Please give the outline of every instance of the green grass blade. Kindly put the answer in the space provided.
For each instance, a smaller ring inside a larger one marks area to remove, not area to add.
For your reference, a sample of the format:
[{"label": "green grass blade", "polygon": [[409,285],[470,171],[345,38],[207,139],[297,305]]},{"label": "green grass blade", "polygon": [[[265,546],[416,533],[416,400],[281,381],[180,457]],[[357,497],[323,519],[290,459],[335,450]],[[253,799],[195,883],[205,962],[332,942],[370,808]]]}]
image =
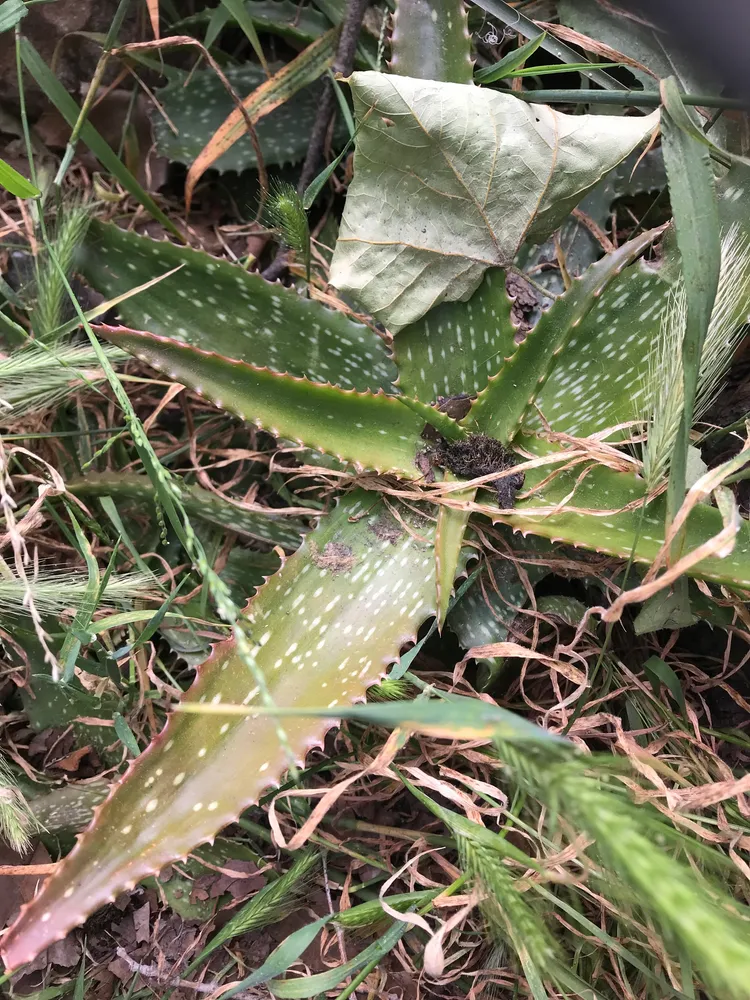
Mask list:
[{"label": "green grass blade", "polygon": [[703,346],[710,321],[720,274],[721,248],[719,217],[711,163],[707,150],[676,123],[674,115],[684,112],[675,78],[662,80],[662,93],[665,103],[662,119],[662,146],[685,285],[687,314],[682,349],[684,395],[683,410],[671,464],[668,492],[667,517],[671,523],[684,499],[686,488],[687,460]]},{"label": "green grass blade", "polygon": [[308,880],[320,863],[320,855],[315,851],[310,850],[300,854],[290,869],[277,879],[267,884],[226,923],[211,939],[189,966],[185,974],[189,974],[220,946],[233,938],[257,929],[263,928],[281,919],[296,908],[299,904],[301,895],[308,887]]},{"label": "green grass blade", "polygon": [[474,84],[489,84],[513,75],[513,71],[515,70],[540,47],[548,36],[544,31],[535,38],[531,39],[512,51],[492,65],[475,71],[474,76]]},{"label": "green grass blade", "polygon": [[24,16],[28,13],[28,9],[23,0],[4,0],[0,5],[0,34],[15,27]]},{"label": "green grass blade", "polygon": [[304,1000],[321,995],[336,988],[347,977],[355,973],[369,963],[378,962],[390,952],[409,929],[409,923],[395,921],[386,933],[345,964],[315,975],[281,981],[273,980],[268,983],[268,988],[273,995],[284,1000]]},{"label": "green grass blade", "polygon": [[99,567],[90,545],[79,524],[72,510],[68,506],[68,516],[71,522],[79,548],[87,567],[88,577],[86,592],[72,624],[66,635],[59,657],[62,664],[62,681],[67,684],[72,680],[77,657],[81,648],[81,640],[76,637],[76,633],[85,633],[101,597]]},{"label": "green grass blade", "polygon": [[240,27],[248,39],[260,62],[266,74],[270,76],[270,72],[254,23],[242,0],[221,0],[221,2]]},{"label": "green grass blade", "polygon": [[[337,707],[336,714],[338,718],[360,721],[390,728],[398,727],[442,738],[457,739],[479,739],[484,738],[526,742],[563,743],[567,742],[516,714],[498,706],[464,696],[442,694],[440,700],[394,701]],[[214,706],[182,702],[179,711],[185,714],[243,716],[249,711],[241,706],[225,704]],[[280,707],[266,712],[290,717],[299,716],[326,718],[331,710],[317,707],[292,708]]]},{"label": "green grass blade", "polygon": [[333,919],[333,915],[329,914],[318,919],[290,934],[269,956],[259,969],[222,994],[226,998],[232,997],[243,991],[262,985],[286,971],[302,954],[313,942],[322,928]]},{"label": "green grass blade", "polygon": [[[502,0],[476,0],[478,6],[528,39],[534,39],[546,34],[540,46],[564,63],[575,63],[581,60],[580,53],[551,35],[547,34],[519,10]],[[583,75],[607,90],[615,90],[623,89],[623,85],[609,74],[596,68],[595,64],[591,64],[591,69],[583,71]]]},{"label": "green grass blade", "polygon": [[[15,197],[24,198],[34,198],[39,197],[41,193],[38,188],[17,171],[9,164],[4,160],[0,158],[0,185]],[[3,15],[0,9],[0,17]]]},{"label": "green grass blade", "polygon": [[[567,88],[558,90],[552,89],[544,89],[516,92],[515,96],[524,101],[543,104],[563,103],[568,104],[580,103],[594,105],[630,106],[658,108],[662,101],[658,93],[638,90],[596,90]],[[681,94],[682,103],[689,106],[709,107],[744,111],[747,107],[747,101],[704,94]],[[711,148],[717,158],[728,165],[735,158],[711,144]]]}]

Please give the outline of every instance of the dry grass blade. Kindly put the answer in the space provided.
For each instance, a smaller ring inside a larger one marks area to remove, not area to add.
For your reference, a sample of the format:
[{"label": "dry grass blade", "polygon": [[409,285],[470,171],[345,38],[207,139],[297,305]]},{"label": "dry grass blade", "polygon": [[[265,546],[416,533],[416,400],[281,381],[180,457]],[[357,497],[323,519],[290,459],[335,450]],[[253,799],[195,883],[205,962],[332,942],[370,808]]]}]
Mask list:
[{"label": "dry grass blade", "polygon": [[160,27],[159,20],[160,16],[159,7],[159,0],[147,0],[148,12],[154,38],[158,40],[160,37]]},{"label": "dry grass blade", "polygon": [[338,34],[337,29],[331,29],[265,82],[241,102],[241,107],[236,108],[212,137],[189,169],[185,185],[185,202],[189,210],[196,185],[207,169],[256,122],[282,104],[303,87],[317,80],[333,62]]},{"label": "dry grass blade", "polygon": [[598,41],[565,25],[538,21],[537,24],[546,31],[563,41],[572,45],[576,45],[585,50],[591,52],[605,60],[611,62],[622,63],[643,73],[658,79],[656,75],[646,66],[637,60],[604,43]]}]

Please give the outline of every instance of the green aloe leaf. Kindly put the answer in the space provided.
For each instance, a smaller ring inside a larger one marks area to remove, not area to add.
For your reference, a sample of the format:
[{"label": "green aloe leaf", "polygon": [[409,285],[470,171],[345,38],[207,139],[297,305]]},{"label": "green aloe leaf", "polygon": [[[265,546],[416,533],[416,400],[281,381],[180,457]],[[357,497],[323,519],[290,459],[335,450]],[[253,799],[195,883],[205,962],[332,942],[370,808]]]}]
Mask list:
[{"label": "green aloe leaf", "polygon": [[115,742],[112,727],[105,725],[91,725],[77,721],[83,717],[111,721],[115,712],[124,708],[121,699],[107,690],[100,696],[86,690],[76,677],[69,682],[56,682],[45,673],[32,674],[31,685],[23,696],[24,708],[32,729],[37,732],[57,727],[71,726],[75,737],[81,746],[92,745],[102,753]]},{"label": "green aloe leaf", "polygon": [[[282,719],[285,738],[299,762],[320,739],[341,707],[362,696],[436,607],[432,521],[403,506],[398,512],[403,524],[394,518],[378,495],[359,491],[348,494],[247,606],[245,619],[256,663],[265,676],[269,694],[279,708],[313,709],[320,706],[325,717],[316,723],[302,717]],[[276,724],[266,713],[230,717],[209,713],[175,713],[148,749],[134,761],[69,857],[62,863],[1,943],[6,968],[18,968],[116,894],[213,837],[282,776],[290,762],[277,734]],[[262,705],[258,686],[231,639],[218,644],[183,700],[185,706]]]},{"label": "green aloe leaf", "polygon": [[[188,74],[155,92],[163,115],[157,107],[152,111],[151,118],[158,153],[173,161],[191,165],[236,106],[231,96],[213,70],[207,69]],[[265,165],[277,165],[296,162],[304,157],[320,97],[320,86],[306,87],[255,124],[255,126]],[[211,167],[220,171],[240,171],[257,168],[257,157],[250,137],[244,136],[232,145]],[[226,69],[226,77],[242,98],[251,93],[267,79],[261,67],[253,63]]]},{"label": "green aloe leaf", "polygon": [[[437,615],[438,624],[441,628],[448,611],[455,580],[458,574],[465,534],[471,512],[468,506],[474,499],[477,489],[470,488],[452,494],[452,499],[467,503],[467,509],[441,505],[439,509],[435,539],[436,581]],[[445,482],[451,482],[455,479],[450,472],[445,473]]]},{"label": "green aloe leaf", "polygon": [[[179,493],[179,500],[189,515],[271,545],[279,545],[292,552],[297,548],[306,529],[305,525],[298,519],[275,515],[271,507],[265,512],[245,510],[220,496],[196,485],[180,485],[174,476],[171,487]],[[133,500],[153,505],[156,498],[156,489],[148,476],[130,473],[88,474],[80,479],[69,480],[65,485],[72,494],[82,497],[111,497],[115,499]]]},{"label": "green aloe leaf", "polygon": [[395,397],[383,394],[361,393],[274,372],[189,346],[179,342],[124,328],[99,326],[97,331],[115,344],[225,409],[281,438],[289,439],[330,455],[357,468],[396,473],[412,480],[421,474],[414,463],[422,445],[423,420]]},{"label": "green aloe leaf", "polygon": [[563,351],[556,357],[553,372],[535,396],[536,407],[527,410],[523,419],[523,430],[541,431],[543,426],[539,410],[553,431],[584,437],[626,421],[637,419],[643,411],[643,394],[647,387],[648,355],[660,334],[661,318],[670,290],[657,268],[640,261],[623,270],[593,302],[590,311],[572,331]]},{"label": "green aloe leaf", "polygon": [[527,104],[512,96],[482,88],[364,72],[350,78],[358,122],[367,118],[357,134],[354,171],[331,269],[331,283],[355,296],[394,332],[417,319],[440,302],[469,298],[489,266],[509,266],[523,241],[539,242],[553,232],[583,195],[654,129],[659,113],[642,118],[603,116],[567,116],[542,105]]},{"label": "green aloe leaf", "polygon": [[[511,558],[493,558],[485,564],[470,587],[455,604],[448,615],[447,624],[465,649],[504,641],[519,609],[528,602],[528,594],[515,563]],[[519,559],[532,587],[552,570],[543,562],[525,563],[524,556],[534,561],[552,556],[553,550],[547,540],[533,537],[520,540],[516,536],[506,541]]]},{"label": "green aloe leaf", "polygon": [[528,408],[535,400],[548,379],[554,374],[554,392],[560,392],[561,387],[569,394],[577,407],[583,408],[582,397],[588,392],[589,384],[585,376],[577,385],[558,384],[556,377],[557,360],[569,343],[577,327],[582,323],[606,288],[654,239],[658,231],[652,230],[635,238],[589,267],[543,315],[524,341],[480,395],[464,422],[465,426],[507,442],[512,441]]},{"label": "green aloe leaf", "polygon": [[405,406],[421,417],[425,422],[430,424],[436,430],[447,440],[452,441],[466,439],[467,431],[457,423],[455,419],[443,410],[408,396],[398,396],[397,399]]},{"label": "green aloe leaf", "polygon": [[[578,484],[581,469],[577,468],[559,474],[542,491],[516,504],[515,514],[498,518],[521,531],[628,559],[632,552],[636,562],[651,563],[664,542],[665,502],[663,495],[648,505],[644,515],[640,507],[620,513],[614,513],[630,503],[643,500],[646,487],[642,479],[598,465]],[[688,575],[744,589],[750,588],[750,522],[742,520],[733,551],[725,558],[709,557],[690,570]],[[723,526],[719,509],[699,503],[688,517],[684,552],[693,550],[720,532]],[[581,513],[552,513],[552,509],[574,490],[574,495],[566,505],[581,509]],[[524,490],[533,487],[549,470],[535,470],[527,474]],[[549,506],[549,514],[531,514],[524,511]]]},{"label": "green aloe leaf", "polygon": [[[647,151],[635,150],[610,172],[582,199],[577,208],[606,234],[610,225],[613,205],[618,199],[653,192],[661,192],[667,185],[661,150],[658,146]],[[550,292],[559,295],[565,291],[565,285],[561,271],[556,267],[539,269],[539,265],[555,260],[558,253],[562,254],[568,276],[577,277],[592,263],[602,256],[602,245],[578,217],[571,214],[553,237],[538,246],[524,245],[516,258],[516,265],[528,273],[534,273],[536,282]]]},{"label": "green aloe leaf", "polygon": [[181,265],[179,272],[120,304],[118,313],[129,326],[276,371],[357,389],[389,389],[396,374],[383,340],[370,328],[278,285],[273,285],[231,263],[202,252],[124,232],[115,226],[93,222],[77,266],[89,283],[109,299]]},{"label": "green aloe leaf", "polygon": [[444,302],[417,321],[403,328],[394,339],[394,358],[399,372],[398,385],[408,395],[428,401],[461,393],[473,394],[484,389],[490,376],[496,374],[517,346],[514,338],[517,332],[511,321],[511,302],[506,291],[504,270],[494,268],[487,271],[478,289],[467,302]]},{"label": "green aloe leaf", "polygon": [[402,76],[470,85],[473,75],[473,65],[470,55],[470,42],[466,9],[462,0],[397,0],[391,42],[391,72]]}]

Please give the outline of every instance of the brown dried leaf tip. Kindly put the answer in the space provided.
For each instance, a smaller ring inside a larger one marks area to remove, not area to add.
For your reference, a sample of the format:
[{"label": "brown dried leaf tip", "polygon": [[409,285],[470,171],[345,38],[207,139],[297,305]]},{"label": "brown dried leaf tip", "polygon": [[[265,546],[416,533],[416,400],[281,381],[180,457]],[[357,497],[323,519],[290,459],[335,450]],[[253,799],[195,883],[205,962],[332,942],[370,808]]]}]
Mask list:
[{"label": "brown dried leaf tip", "polygon": [[[497,440],[484,434],[471,434],[466,439],[453,441],[443,441],[435,450],[435,463],[449,469],[453,474],[462,478],[473,479],[486,476],[494,472],[503,472],[513,467],[515,463],[513,455]],[[523,484],[525,478],[523,473],[515,473],[487,483],[487,487],[494,486],[497,492],[498,503],[501,509],[509,509],[514,506],[516,494]]]}]

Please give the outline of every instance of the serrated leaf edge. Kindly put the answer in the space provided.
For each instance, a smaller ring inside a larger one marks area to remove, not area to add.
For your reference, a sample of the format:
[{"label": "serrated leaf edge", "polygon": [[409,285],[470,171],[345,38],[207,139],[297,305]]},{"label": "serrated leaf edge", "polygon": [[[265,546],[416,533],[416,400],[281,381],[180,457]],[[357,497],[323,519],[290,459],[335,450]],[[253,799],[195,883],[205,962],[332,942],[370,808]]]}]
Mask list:
[{"label": "serrated leaf edge", "polygon": [[[125,335],[138,338],[146,343],[155,342],[218,360],[281,380],[290,380],[306,384],[315,389],[328,389],[339,395],[376,398],[382,397],[387,405],[402,406],[398,398],[379,389],[375,392],[346,389],[328,382],[315,382],[304,376],[298,376],[285,372],[278,372],[265,366],[256,366],[240,359],[236,359],[191,345],[179,340],[128,327],[99,324],[92,328],[103,337]],[[310,447],[354,467],[359,473],[370,469],[382,474],[396,474],[403,478],[418,478],[421,474],[415,465],[413,474],[409,476],[406,469],[392,466],[381,468],[363,465],[350,457],[341,455],[310,440],[304,440],[292,434],[264,424],[261,420],[232,410],[243,421],[254,424],[258,429],[264,430],[276,437],[294,441],[301,446]],[[142,354],[134,353],[134,357],[158,371],[164,372],[176,382],[182,383],[177,374],[155,364]],[[213,400],[203,394],[200,388],[193,386],[191,390],[221,410],[225,409],[221,400]]]},{"label": "serrated leaf edge", "polygon": [[[248,285],[257,281],[258,287],[272,289],[276,294],[280,294],[303,304],[303,308],[312,309],[318,307],[330,314],[342,316],[354,325],[364,327],[369,325],[341,309],[333,308],[317,298],[304,298],[288,287],[280,280],[266,281],[259,273],[245,270],[223,257],[213,254],[201,247],[195,247],[188,244],[178,244],[167,238],[156,239],[146,234],[130,232],[113,223],[98,223],[97,228],[92,227],[93,234],[115,230],[127,238],[135,238],[156,248],[166,247],[175,249],[183,253],[189,253],[199,260],[206,257],[213,266],[233,271],[235,278],[244,283],[245,279],[249,279]],[[126,252],[123,248],[105,243],[94,235],[84,246],[83,250],[95,250],[99,244],[103,246],[109,251]]]},{"label": "serrated leaf edge", "polygon": [[[55,870],[54,877],[64,872],[67,861],[72,858],[86,839],[95,832],[101,812],[120,787],[152,751],[170,738],[169,729],[176,714],[171,710],[164,725],[138,758],[132,759],[123,775],[111,784],[107,797],[93,809],[92,821],[77,835],[75,845]],[[178,861],[186,861],[194,848],[206,844],[213,845],[220,831],[237,820],[246,809],[259,803],[259,797],[248,797],[232,815],[217,816],[216,833],[195,843],[188,854],[175,857],[167,855],[157,866],[150,864],[137,872],[115,892],[99,902],[98,907],[114,901],[121,892],[130,891],[145,878],[157,874],[165,865]],[[416,642],[419,626],[436,611],[427,607],[423,618],[410,634],[394,638],[394,653],[383,658],[379,669],[376,668],[370,680],[362,679],[363,693],[347,700],[351,705],[366,701],[366,691],[384,678],[389,665],[398,660],[401,648],[407,643]],[[322,749],[325,735],[341,723],[335,715],[330,719],[311,718],[311,731],[317,730],[317,734],[307,740],[304,755],[293,760],[298,767],[304,767],[306,755],[314,748]],[[0,942],[0,948],[7,971],[15,971],[34,959],[36,952],[11,965],[6,950],[7,942],[15,927],[44,890],[46,879],[38,888],[33,898],[22,906],[13,924],[5,932]],[[182,697],[197,686],[224,643],[234,641],[229,638],[210,644],[211,651],[208,658],[196,668],[195,678]],[[276,577],[291,556],[282,559],[281,565],[275,573],[265,577],[263,583],[245,605],[243,612],[244,618],[261,593]],[[83,924],[92,910],[71,919],[48,944],[62,940],[74,928]],[[270,774],[262,788],[279,787],[282,773],[275,776]],[[39,918],[44,921],[46,913]]]}]

